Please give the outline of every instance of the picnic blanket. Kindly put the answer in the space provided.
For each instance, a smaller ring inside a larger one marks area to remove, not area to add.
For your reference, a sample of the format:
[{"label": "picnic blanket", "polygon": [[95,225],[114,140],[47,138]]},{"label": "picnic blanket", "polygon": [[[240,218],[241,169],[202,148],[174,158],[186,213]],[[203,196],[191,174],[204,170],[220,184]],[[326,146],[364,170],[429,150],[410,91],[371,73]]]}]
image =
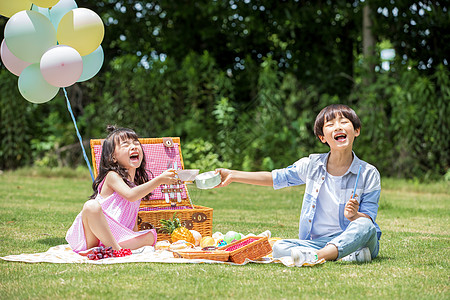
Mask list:
[{"label": "picnic blanket", "polygon": [[[7,261],[11,261],[33,263],[39,263],[43,262],[50,263],[74,263],[97,264],[142,263],[140,262],[158,263],[201,263],[237,265],[245,265],[251,262],[254,263],[261,263],[265,264],[272,263],[281,263],[289,267],[293,267],[294,265],[291,257],[283,257],[278,259],[274,259],[269,256],[253,261],[246,259],[245,263],[239,264],[231,262],[225,262],[202,259],[196,259],[174,258],[172,252],[165,250],[156,250],[150,246],[146,246],[131,252],[134,254],[123,257],[108,258],[99,260],[90,260],[86,257],[78,254],[73,251],[68,244],[66,245],[60,245],[52,247],[46,252],[30,254],[9,255],[0,258]],[[316,264],[321,264],[325,262],[323,259]]]}]

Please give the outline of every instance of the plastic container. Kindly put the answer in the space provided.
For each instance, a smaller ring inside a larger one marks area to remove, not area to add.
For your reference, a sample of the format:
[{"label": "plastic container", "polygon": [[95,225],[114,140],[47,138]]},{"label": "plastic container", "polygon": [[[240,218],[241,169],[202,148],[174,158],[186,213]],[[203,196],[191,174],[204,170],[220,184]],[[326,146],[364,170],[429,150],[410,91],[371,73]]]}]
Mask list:
[{"label": "plastic container", "polygon": [[195,178],[199,173],[199,169],[186,169],[184,170],[180,170],[177,172],[178,174],[179,179],[184,182],[192,182],[196,179]]},{"label": "plastic container", "polygon": [[204,173],[200,174],[195,177],[195,181],[197,188],[202,189],[209,189],[213,188],[221,183],[221,178],[220,173],[215,173],[215,171],[211,171]]}]

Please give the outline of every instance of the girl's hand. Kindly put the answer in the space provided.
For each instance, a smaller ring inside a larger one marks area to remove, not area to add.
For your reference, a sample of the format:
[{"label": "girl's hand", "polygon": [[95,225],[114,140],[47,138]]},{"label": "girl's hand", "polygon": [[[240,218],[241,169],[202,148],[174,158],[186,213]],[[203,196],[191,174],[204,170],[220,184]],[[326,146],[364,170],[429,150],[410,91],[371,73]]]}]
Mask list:
[{"label": "girl's hand", "polygon": [[220,173],[221,177],[221,183],[215,187],[224,187],[228,185],[232,182],[232,170],[220,168],[215,170],[216,173]]},{"label": "girl's hand", "polygon": [[160,184],[164,184],[169,185],[176,184],[180,181],[176,173],[176,170],[172,169],[168,169],[154,179],[158,179]]},{"label": "girl's hand", "polygon": [[344,213],[344,215],[348,220],[353,221],[357,216],[359,207],[359,203],[355,198],[354,200],[353,198],[349,200],[345,206]]}]

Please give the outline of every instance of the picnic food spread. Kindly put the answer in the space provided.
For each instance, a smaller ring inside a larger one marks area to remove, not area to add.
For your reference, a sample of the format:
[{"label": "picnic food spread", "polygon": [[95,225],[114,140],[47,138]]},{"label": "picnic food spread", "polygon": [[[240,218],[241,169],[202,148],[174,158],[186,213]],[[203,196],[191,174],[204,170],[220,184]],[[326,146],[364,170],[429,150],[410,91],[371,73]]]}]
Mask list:
[{"label": "picnic food spread", "polygon": [[271,253],[272,249],[268,241],[268,237],[264,236],[265,237],[250,236],[227,245],[224,240],[217,241],[218,246],[196,247],[182,249],[178,251],[173,251],[175,257],[191,259],[206,259],[222,261],[229,261],[240,264],[244,263],[246,259],[253,260],[259,259]]},{"label": "picnic food spread", "polygon": [[[244,263],[246,259],[253,260],[257,260],[271,253],[273,243],[269,243],[270,231],[266,231],[258,236],[251,234],[245,236],[234,231],[230,231],[224,234],[217,232],[211,236],[206,236],[201,239],[200,245],[196,245],[182,240],[178,240],[172,244],[168,241],[162,242],[158,242],[155,247],[156,251],[161,250],[168,250],[172,252],[174,257],[178,258],[195,259],[206,259],[220,261],[229,261],[240,264]],[[281,239],[279,238],[273,238],[274,241]]]},{"label": "picnic food spread", "polygon": [[244,236],[243,234],[233,231],[228,231],[225,235],[219,232],[215,233],[211,236],[202,237],[200,233],[194,230],[189,230],[181,224],[175,213],[171,219],[163,219],[159,222],[163,225],[162,230],[170,235],[171,244],[169,240],[156,242],[155,251],[171,251],[176,258],[197,259],[206,259],[220,261],[231,261],[239,264],[244,263],[246,259],[255,260],[267,255],[272,251],[272,244],[268,242],[271,234],[269,230],[258,236],[251,234]]}]

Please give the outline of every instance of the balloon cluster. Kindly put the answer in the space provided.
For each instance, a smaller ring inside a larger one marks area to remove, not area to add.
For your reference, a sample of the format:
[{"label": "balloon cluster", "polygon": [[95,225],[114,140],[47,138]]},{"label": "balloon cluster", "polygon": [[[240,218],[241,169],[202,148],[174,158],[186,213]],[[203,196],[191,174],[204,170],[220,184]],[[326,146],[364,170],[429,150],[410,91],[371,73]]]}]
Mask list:
[{"label": "balloon cluster", "polygon": [[12,73],[19,77],[18,82],[18,87],[21,94],[25,99],[33,103],[44,103],[54,98],[60,89],[78,82],[86,81],[98,73],[103,63],[104,55],[101,45],[104,35],[104,26],[100,17],[94,11],[84,8],[79,8],[74,0],[22,0],[6,1],[0,0],[0,14],[10,18],[6,24],[4,31],[4,39],[1,44],[0,54],[4,65]]}]

